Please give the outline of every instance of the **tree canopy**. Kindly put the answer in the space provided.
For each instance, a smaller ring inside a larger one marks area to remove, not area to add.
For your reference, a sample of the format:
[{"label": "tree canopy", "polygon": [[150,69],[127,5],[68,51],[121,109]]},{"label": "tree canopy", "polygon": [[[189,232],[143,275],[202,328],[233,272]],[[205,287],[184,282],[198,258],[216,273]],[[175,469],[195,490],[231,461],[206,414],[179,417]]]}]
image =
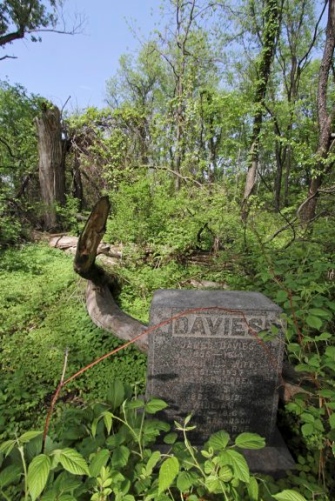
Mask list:
[{"label": "tree canopy", "polygon": [[[0,45],[4,50],[8,51],[8,45],[16,40],[25,38],[28,34],[32,42],[41,41],[41,32],[50,31],[57,31],[60,33],[65,33],[74,34],[81,26],[82,20],[78,18],[78,24],[68,29],[62,24],[60,27],[61,10],[63,5],[63,0],[3,0],[0,6]],[[9,57],[14,57],[7,54],[0,57],[0,60]]]}]

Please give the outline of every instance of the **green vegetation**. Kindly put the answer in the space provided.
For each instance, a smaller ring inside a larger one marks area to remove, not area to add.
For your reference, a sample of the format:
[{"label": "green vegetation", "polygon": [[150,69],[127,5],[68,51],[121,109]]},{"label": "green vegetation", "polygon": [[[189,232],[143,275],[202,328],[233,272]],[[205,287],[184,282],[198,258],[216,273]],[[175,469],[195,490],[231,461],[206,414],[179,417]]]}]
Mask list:
[{"label": "green vegetation", "polygon": [[[8,501],[171,500],[333,501],[335,495],[335,287],[334,137],[332,60],[335,52],[334,1],[325,2],[323,12],[314,0],[214,1],[165,0],[161,18],[168,29],[161,27],[142,44],[137,54],[122,56],[118,72],[107,81],[107,108],[90,108],[60,119],[59,110],[40,96],[32,96],[20,86],[0,82],[0,368],[0,496]],[[112,270],[122,286],[118,301],[124,310],[145,323],[154,289],[213,286],[262,292],[282,307],[285,326],[285,357],[292,367],[291,380],[284,381],[279,424],[297,462],[297,468],[281,481],[250,474],[238,446],[261,447],[262,438],[243,434],[232,443],[224,431],[213,436],[203,450],[195,450],[186,438],[193,421],[176,424],[177,432],[157,417],[146,419],[166,405],[160,401],[147,402],[139,398],[145,387],[146,357],[131,346],[116,353],[63,386],[55,406],[43,452],[41,432],[58,386],[66,359],[66,378],[123,344],[116,337],[93,326],[85,308],[85,283],[73,273],[72,257],[35,241],[50,230],[78,235],[83,221],[98,199],[108,194],[112,207],[104,240],[123,254]],[[0,7],[1,45],[43,28],[56,29],[58,2],[7,1]],[[37,117],[58,131],[53,143],[57,158],[40,167],[39,147],[49,143],[34,129]],[[154,443],[159,434],[171,446],[165,454],[155,449]]]},{"label": "green vegetation", "polygon": [[[124,284],[120,298],[123,309],[146,321],[152,292],[159,287],[188,287],[191,280],[208,279],[227,284],[230,289],[259,290],[282,306],[286,323],[286,356],[295,367],[303,392],[291,395],[281,413],[280,421],[298,463],[297,470],[283,481],[258,480],[260,494],[255,499],[274,499],[269,496],[281,490],[294,489],[308,500],[316,497],[323,500],[331,499],[333,483],[335,425],[333,412],[335,408],[335,359],[333,326],[335,309],[333,271],[335,267],[331,250],[332,232],[315,223],[313,232],[296,234],[296,240],[286,248],[291,239],[291,229],[271,241],[266,229],[278,223],[275,218],[253,216],[253,227],[245,232],[227,232],[235,216],[221,211],[215,231],[227,236],[227,248],[214,254],[200,252],[199,256],[206,256],[206,263],[192,263],[191,247],[197,242],[198,231],[187,220],[179,219],[179,239],[163,245],[159,231],[144,247],[137,243],[147,215],[143,213],[143,221],[116,209],[108,227],[124,227],[127,218],[129,234],[134,234],[133,242],[124,247],[123,261],[115,270]],[[42,245],[35,244],[3,252],[1,266],[1,311],[6,312],[2,321],[1,361],[2,367],[1,394],[2,438],[8,440],[31,429],[42,428],[62,371],[65,349],[70,349],[66,377],[121,344],[116,338],[93,326],[85,311],[82,281],[76,278],[72,269],[72,257]],[[99,420],[108,428],[108,419],[101,408],[111,383],[120,378],[134,388],[135,396],[143,391],[145,375],[145,357],[136,350],[128,348],[106,360],[73,381],[62,391],[51,422],[50,439],[66,448],[80,452],[88,464],[104,445],[100,442],[88,455],[83,453],[79,442],[85,438],[77,435],[74,429],[83,423],[98,418],[97,411],[87,409],[100,409],[103,415]],[[106,461],[97,474],[95,489],[91,479],[84,489],[96,498],[112,474],[104,452]],[[227,499],[248,499],[248,486],[236,488],[235,472],[225,484]],[[187,477],[192,494],[200,496],[207,492],[217,493],[207,486],[214,480],[208,469],[204,473],[211,478],[205,481],[205,491],[201,490],[193,476]],[[160,227],[166,231],[170,218],[168,199],[164,201],[160,192],[159,199],[167,212],[166,220],[160,219]],[[135,496],[132,483],[128,491],[121,491],[142,500],[149,494]],[[206,202],[202,193],[194,204],[199,208]],[[152,474],[147,482],[157,487],[158,477]],[[169,488],[173,494],[182,466]],[[56,475],[62,471],[64,463],[54,464]],[[205,248],[211,243],[211,232],[202,242]],[[215,468],[217,475],[222,464],[215,458]],[[164,458],[160,456],[155,465],[164,464]],[[3,458],[3,467],[9,466],[8,459]],[[182,203],[174,200],[170,203],[175,207]],[[229,481],[234,483],[233,491],[229,491]],[[126,405],[132,401],[128,391]],[[306,251],[305,237],[310,242]]]},{"label": "green vegetation", "polygon": [[[174,499],[187,499],[191,501],[207,500],[255,500],[259,499],[285,501],[304,501],[303,497],[296,492],[288,489],[278,493],[278,488],[264,478],[251,475],[246,461],[239,449],[262,449],[265,440],[253,433],[241,433],[232,444],[229,435],[222,430],[212,435],[201,451],[192,446],[187,437],[187,432],[193,429],[189,415],[182,424],[176,423],[176,431],[170,432],[170,425],[154,416],[166,407],[165,401],[153,399],[146,402],[132,395],[130,387],[115,379],[108,389],[104,402],[78,410],[67,411],[57,429],[53,439],[47,437],[43,446],[42,432],[27,432],[16,438],[5,442],[0,446],[3,468],[0,474],[0,492],[5,500],[79,500],[106,501],[110,499],[132,501],[139,499],[162,501]],[[165,446],[166,453],[153,448],[158,437]]]},{"label": "green vegetation", "polygon": [[[2,254],[0,273],[2,285],[0,295],[1,313],[1,340],[0,431],[2,438],[18,433],[37,425],[43,425],[50,401],[61,376],[65,351],[68,350],[68,361],[67,374],[70,375],[91,362],[120,345],[120,341],[111,334],[102,331],[93,325],[86,311],[84,299],[84,284],[75,277],[72,266],[72,258],[59,251],[50,249],[44,245],[30,245],[18,250],[9,250]],[[114,357],[103,362],[67,387],[62,397],[63,401],[78,404],[84,401],[102,398],[109,384],[117,377],[131,384],[136,384],[143,389],[146,366],[146,357],[131,347]]]}]

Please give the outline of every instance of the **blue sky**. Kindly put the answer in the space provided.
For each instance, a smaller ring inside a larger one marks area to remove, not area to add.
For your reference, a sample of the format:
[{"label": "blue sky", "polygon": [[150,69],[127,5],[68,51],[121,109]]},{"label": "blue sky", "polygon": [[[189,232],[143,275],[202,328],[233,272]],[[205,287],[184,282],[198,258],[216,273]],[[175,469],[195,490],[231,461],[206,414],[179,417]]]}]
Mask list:
[{"label": "blue sky", "polygon": [[72,96],[65,109],[71,111],[91,106],[104,107],[104,101],[106,80],[114,74],[118,66],[118,61],[121,54],[138,49],[141,45],[129,28],[129,24],[136,27],[141,39],[146,40],[155,26],[155,22],[159,19],[161,0],[68,0],[65,2],[66,18],[70,27],[74,12],[81,12],[87,19],[83,34],[72,36],[49,33],[43,34],[43,43],[33,43],[28,40],[16,41],[1,52],[14,56],[18,59],[6,59],[0,62],[0,79],[8,79],[10,84],[20,83],[31,93],[39,94],[48,99],[61,108],[69,96]]}]

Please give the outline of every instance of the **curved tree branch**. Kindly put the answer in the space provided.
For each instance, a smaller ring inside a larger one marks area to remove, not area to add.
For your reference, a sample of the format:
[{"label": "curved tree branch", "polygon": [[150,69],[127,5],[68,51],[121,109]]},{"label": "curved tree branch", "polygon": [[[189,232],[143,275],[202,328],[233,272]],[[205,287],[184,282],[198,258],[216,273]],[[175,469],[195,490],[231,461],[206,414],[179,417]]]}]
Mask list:
[{"label": "curved tree branch", "polygon": [[[146,329],[145,325],[122,311],[116,303],[109,287],[111,280],[107,273],[99,266],[95,262],[98,247],[105,232],[106,228],[106,223],[110,208],[109,198],[106,196],[100,199],[94,207],[78,240],[77,249],[74,261],[74,269],[77,274],[88,280],[86,299],[87,310],[91,318],[96,325],[112,333],[116,336],[124,340],[130,340]],[[143,351],[146,351],[148,346],[147,337],[144,336],[134,343]]]}]

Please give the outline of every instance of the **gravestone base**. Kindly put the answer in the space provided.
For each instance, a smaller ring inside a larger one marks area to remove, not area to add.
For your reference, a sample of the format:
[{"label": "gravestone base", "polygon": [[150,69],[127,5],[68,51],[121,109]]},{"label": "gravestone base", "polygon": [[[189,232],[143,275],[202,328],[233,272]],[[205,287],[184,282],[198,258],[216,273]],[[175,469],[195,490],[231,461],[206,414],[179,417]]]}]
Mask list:
[{"label": "gravestone base", "polygon": [[261,473],[270,475],[276,479],[284,477],[289,470],[293,470],[295,467],[295,463],[278,429],[276,428],[272,444],[262,449],[256,450],[243,450],[243,454],[249,466],[251,472],[256,473]]}]

